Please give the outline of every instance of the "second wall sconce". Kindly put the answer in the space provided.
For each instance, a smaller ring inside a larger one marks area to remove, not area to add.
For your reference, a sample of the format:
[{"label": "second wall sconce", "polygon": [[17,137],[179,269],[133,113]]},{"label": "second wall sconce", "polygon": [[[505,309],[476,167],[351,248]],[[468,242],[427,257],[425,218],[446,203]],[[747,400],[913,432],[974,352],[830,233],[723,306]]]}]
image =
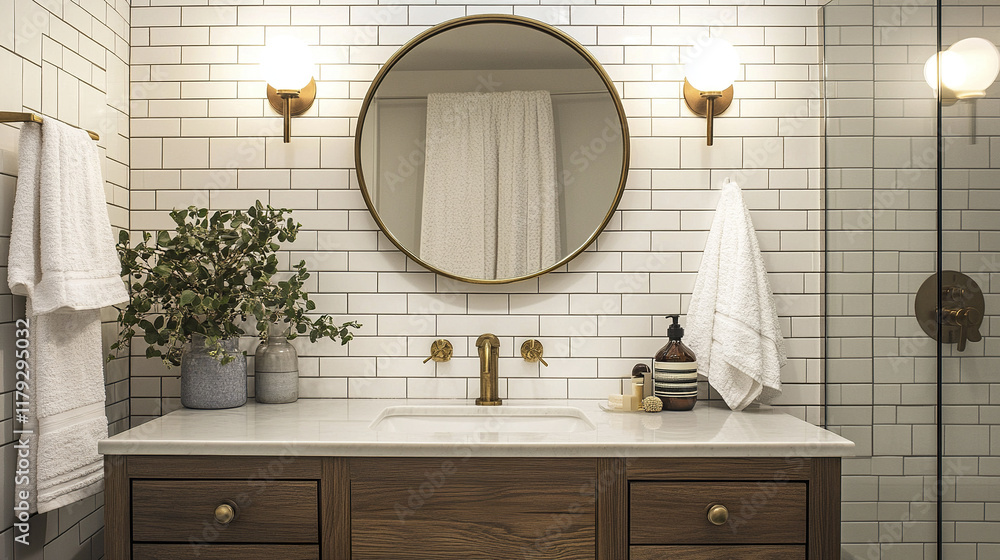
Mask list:
[{"label": "second wall sconce", "polygon": [[314,67],[308,46],[294,37],[280,36],[267,43],[261,63],[261,70],[264,78],[267,82],[267,98],[272,108],[283,116],[283,136],[285,144],[291,141],[291,117],[303,114],[313,105],[316,95],[316,84],[313,77]]},{"label": "second wall sconce", "polygon": [[707,118],[707,146],[713,146],[713,122],[714,116],[721,114],[729,107],[733,99],[733,83],[739,74],[740,64],[738,53],[733,45],[722,39],[713,38],[692,47],[692,55],[685,67],[684,99],[690,110],[696,114]]},{"label": "second wall sconce", "polygon": [[940,80],[941,92],[941,103],[946,106],[955,104],[959,100],[975,99],[985,97],[986,91],[993,83],[1000,72],[1000,54],[991,41],[981,38],[972,37],[958,41],[946,50],[931,56],[924,65],[924,78],[933,90],[937,91]]}]

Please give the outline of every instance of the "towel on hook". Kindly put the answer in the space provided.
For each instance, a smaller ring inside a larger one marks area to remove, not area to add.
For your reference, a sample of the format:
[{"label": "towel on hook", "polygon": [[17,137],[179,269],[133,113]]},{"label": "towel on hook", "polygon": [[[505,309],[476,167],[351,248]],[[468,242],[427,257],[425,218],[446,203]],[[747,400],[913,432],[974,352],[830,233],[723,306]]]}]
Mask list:
[{"label": "towel on hook", "polygon": [[98,309],[128,300],[108,215],[106,198],[97,148],[86,132],[51,119],[46,119],[41,126],[31,123],[22,126],[19,143],[19,173],[14,207],[8,264],[8,282],[13,294],[31,297],[36,315],[58,310]]},{"label": "towel on hook", "polygon": [[86,132],[47,118],[41,126],[27,122],[20,132],[19,165],[8,266],[8,282],[13,293],[25,296],[29,336],[30,405],[28,419],[24,424],[31,454],[31,475],[25,484],[18,484],[16,490],[27,492],[31,511],[47,512],[100,492],[103,487],[103,466],[96,443],[107,436],[107,427],[100,308],[128,300],[109,220],[97,149]]},{"label": "towel on hook", "polygon": [[734,183],[727,183],[723,189],[703,255],[687,316],[688,343],[697,356],[701,370],[732,410],[741,410],[756,400],[766,403],[781,393],[780,368],[786,363],[786,355],[773,297],[754,228],[739,187]]}]

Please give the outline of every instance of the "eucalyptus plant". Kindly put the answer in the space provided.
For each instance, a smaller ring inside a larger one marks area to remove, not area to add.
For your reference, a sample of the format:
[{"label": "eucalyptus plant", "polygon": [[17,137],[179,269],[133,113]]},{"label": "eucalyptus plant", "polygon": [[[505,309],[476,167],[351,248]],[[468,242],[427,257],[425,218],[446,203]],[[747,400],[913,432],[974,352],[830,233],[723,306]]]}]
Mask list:
[{"label": "eucalyptus plant", "polygon": [[127,305],[119,309],[118,320],[120,331],[108,358],[109,362],[139,334],[148,345],[145,355],[149,358],[159,357],[168,367],[179,365],[186,345],[194,334],[204,335],[209,353],[225,364],[234,359],[222,349],[221,340],[248,334],[245,328],[252,321],[257,335],[266,340],[270,324],[284,324],[288,339],[305,334],[314,342],[325,337],[345,344],[354,337],[350,330],[362,326],[355,321],[337,325],[329,315],[315,316],[311,314],[317,307],[302,287],[310,275],[303,260],[292,266],[291,273],[280,273],[278,258],[279,242],[294,242],[301,225],[285,215],[291,210],[273,208],[258,201],[246,211],[211,211],[193,206],[169,213],[175,225],[174,231],[143,232],[141,241],[133,247],[128,231],[121,231],[117,247],[124,277],[129,285],[131,297]]}]

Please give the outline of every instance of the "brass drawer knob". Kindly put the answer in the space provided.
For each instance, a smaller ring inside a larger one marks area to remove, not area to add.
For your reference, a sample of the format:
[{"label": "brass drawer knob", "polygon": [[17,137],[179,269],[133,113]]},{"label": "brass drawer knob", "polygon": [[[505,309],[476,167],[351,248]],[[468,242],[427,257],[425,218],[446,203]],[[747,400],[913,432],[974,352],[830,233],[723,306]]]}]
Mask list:
[{"label": "brass drawer knob", "polygon": [[715,504],[710,507],[707,515],[708,521],[714,525],[719,526],[723,525],[729,520],[729,513],[727,508],[723,505],[719,504]]},{"label": "brass drawer knob", "polygon": [[218,505],[214,512],[215,521],[220,524],[225,525],[230,523],[235,520],[237,513],[236,505],[229,502]]}]

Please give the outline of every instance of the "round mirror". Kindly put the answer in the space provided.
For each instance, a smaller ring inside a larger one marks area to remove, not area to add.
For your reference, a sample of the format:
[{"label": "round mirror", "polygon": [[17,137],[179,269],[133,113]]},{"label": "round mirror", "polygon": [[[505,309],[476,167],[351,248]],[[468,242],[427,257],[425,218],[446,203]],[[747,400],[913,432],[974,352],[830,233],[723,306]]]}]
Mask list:
[{"label": "round mirror", "polygon": [[356,168],[364,199],[380,228],[399,249],[424,267],[445,276],[475,283],[506,283],[537,276],[565,264],[593,242],[610,219],[622,195],[627,173],[629,140],[624,110],[612,82],[600,65],[578,42],[547,24],[515,16],[469,16],[441,24],[416,37],[392,56],[374,79],[361,108],[355,142]]}]

